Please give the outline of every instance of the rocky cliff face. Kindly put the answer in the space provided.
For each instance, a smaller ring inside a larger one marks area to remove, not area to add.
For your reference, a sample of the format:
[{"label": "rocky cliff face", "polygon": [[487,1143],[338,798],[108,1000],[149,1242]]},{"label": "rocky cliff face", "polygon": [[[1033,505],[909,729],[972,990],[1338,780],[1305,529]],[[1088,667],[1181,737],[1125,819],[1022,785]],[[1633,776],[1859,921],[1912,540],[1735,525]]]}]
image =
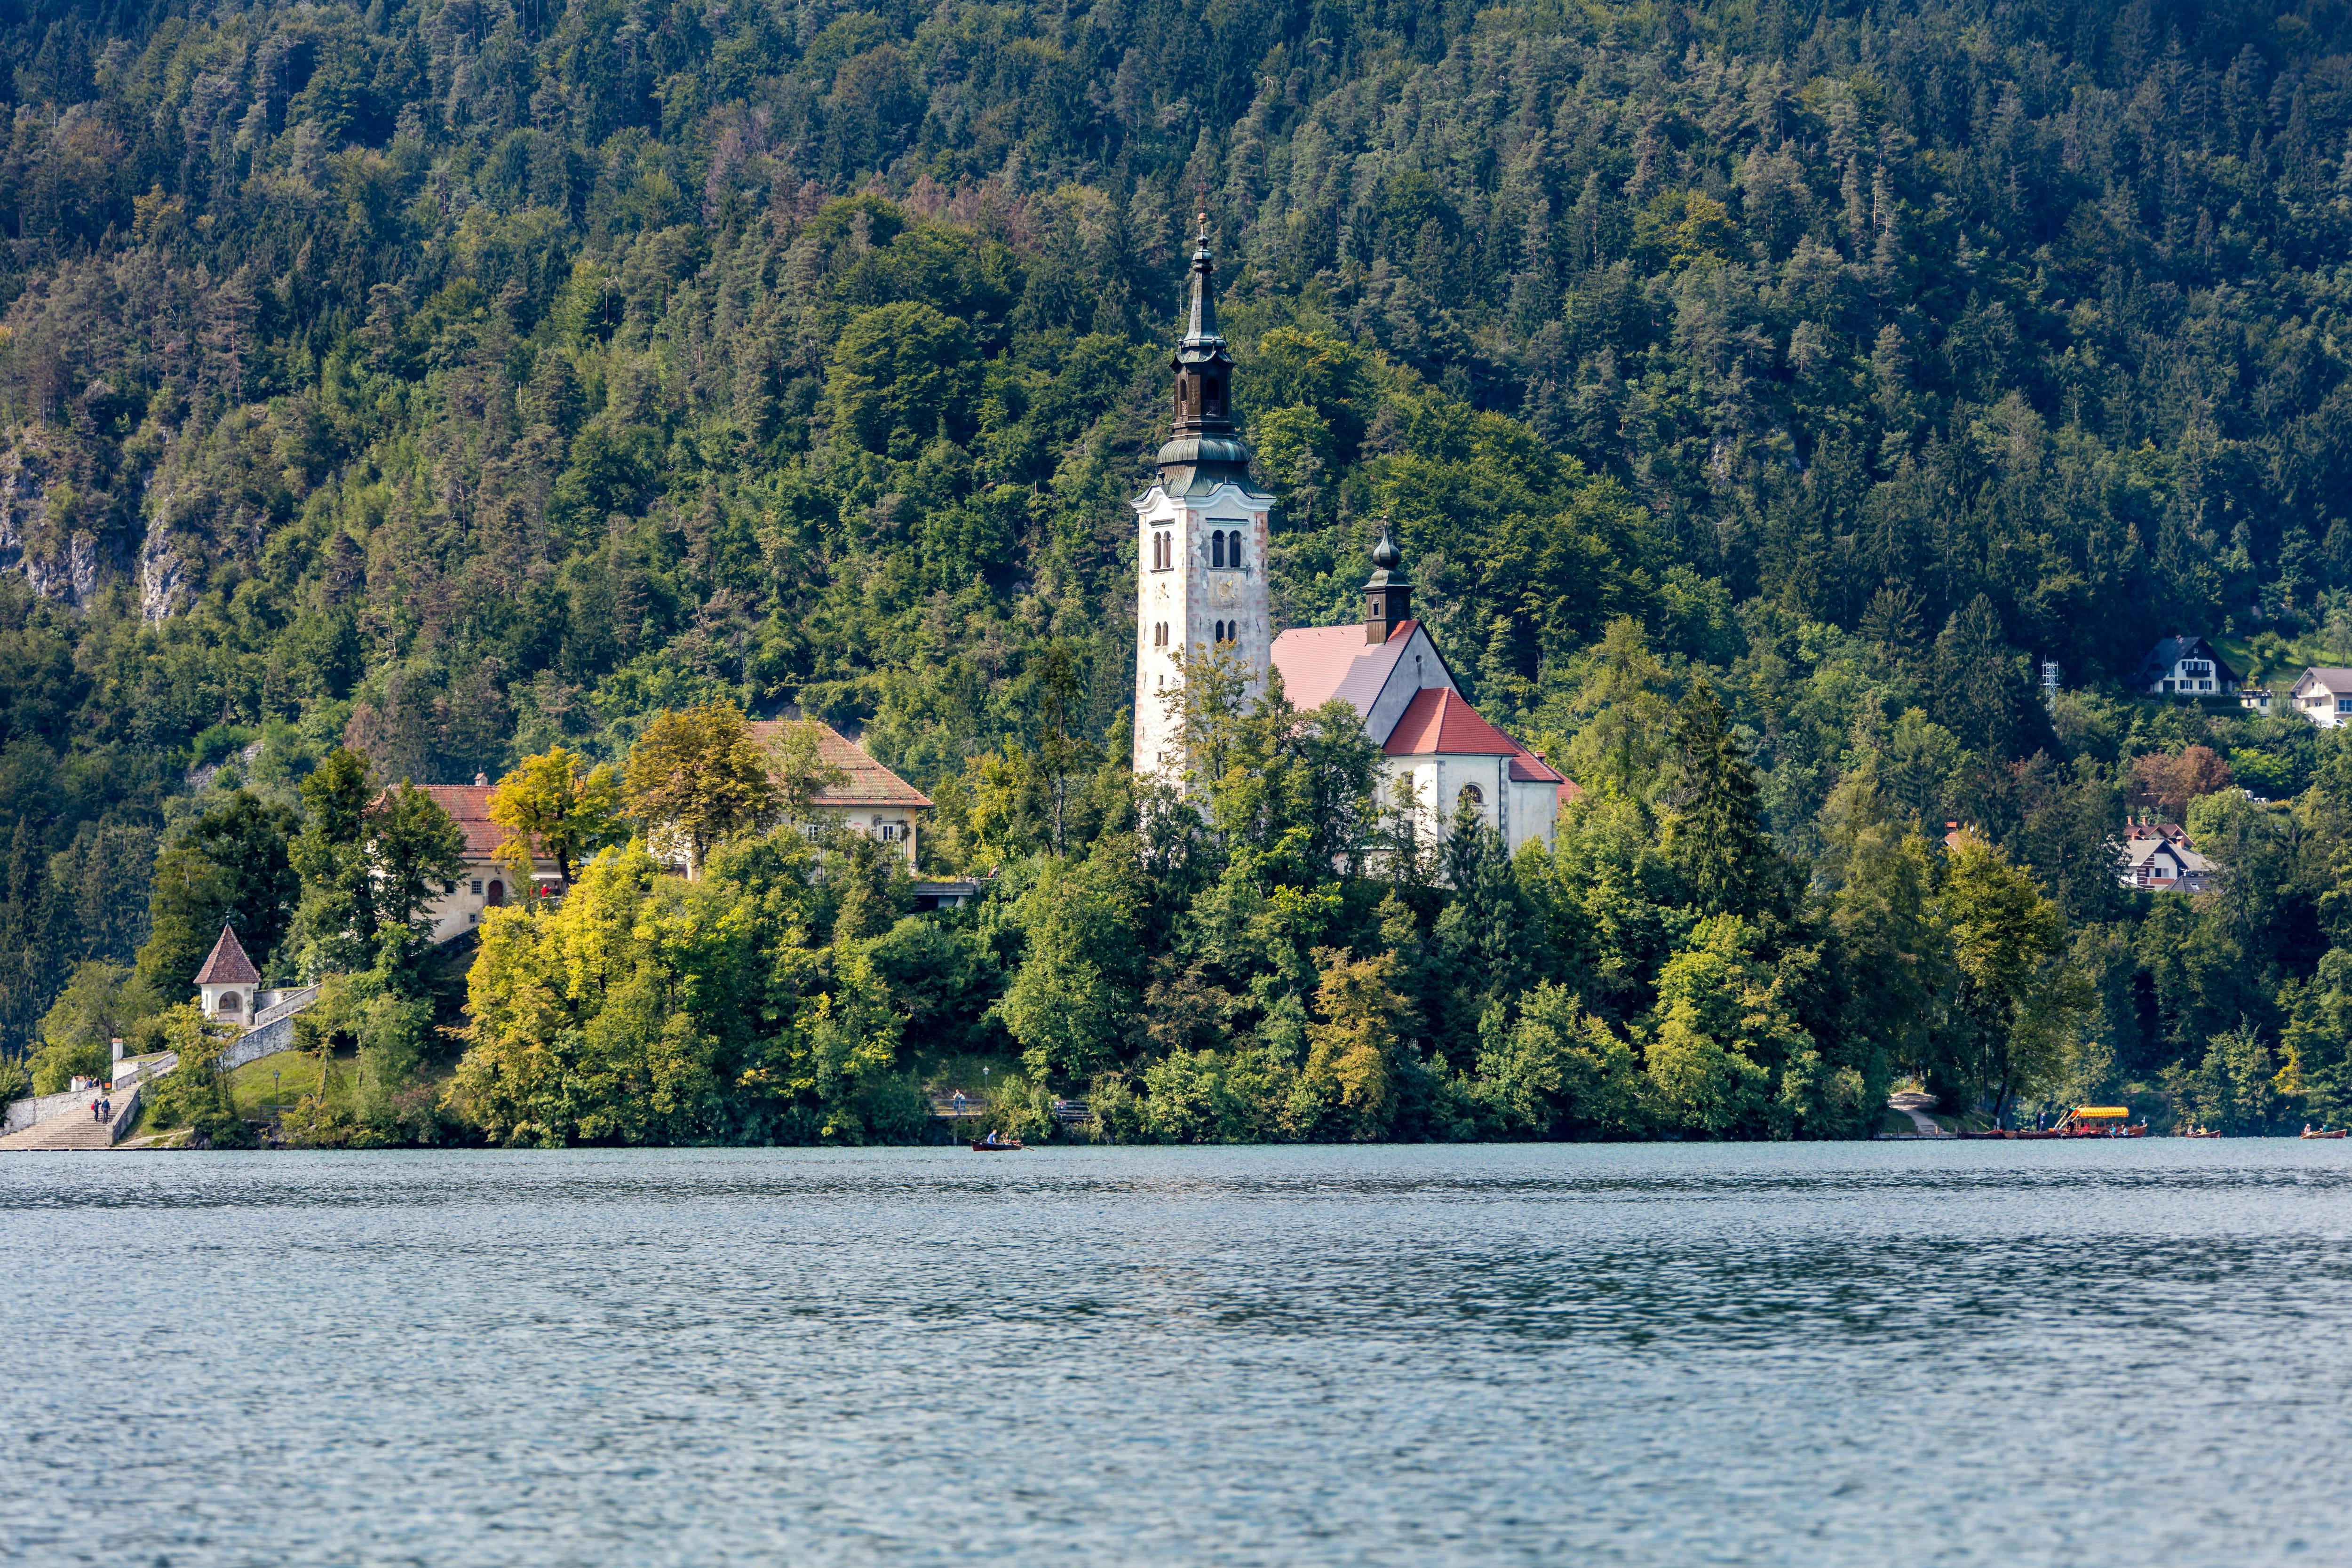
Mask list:
[{"label": "rocky cliff face", "polygon": [[181,608],[187,588],[185,565],[172,541],[172,533],[166,522],[164,507],[154,510],[140,551],[139,574],[142,619],[151,624],[163,621]]},{"label": "rocky cliff face", "polygon": [[105,555],[98,539],[87,530],[58,525],[50,516],[50,491],[57,479],[53,457],[36,432],[23,430],[0,446],[0,572],[22,572],[36,594],[85,609],[99,592]]}]

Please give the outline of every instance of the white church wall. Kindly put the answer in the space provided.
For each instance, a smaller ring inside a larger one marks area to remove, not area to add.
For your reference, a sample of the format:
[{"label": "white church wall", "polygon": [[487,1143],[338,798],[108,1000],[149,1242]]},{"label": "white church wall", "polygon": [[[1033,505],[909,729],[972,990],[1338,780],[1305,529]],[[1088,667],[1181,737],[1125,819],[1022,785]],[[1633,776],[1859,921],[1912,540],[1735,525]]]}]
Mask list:
[{"label": "white church wall", "polygon": [[1379,692],[1373,696],[1366,714],[1366,730],[1374,736],[1391,735],[1412,700],[1423,689],[1451,689],[1454,683],[1424,628],[1416,627]]},{"label": "white church wall", "polygon": [[1509,784],[1512,825],[1509,846],[1514,856],[1529,839],[1539,839],[1549,848],[1556,841],[1559,785],[1549,783],[1526,783],[1514,781]]}]

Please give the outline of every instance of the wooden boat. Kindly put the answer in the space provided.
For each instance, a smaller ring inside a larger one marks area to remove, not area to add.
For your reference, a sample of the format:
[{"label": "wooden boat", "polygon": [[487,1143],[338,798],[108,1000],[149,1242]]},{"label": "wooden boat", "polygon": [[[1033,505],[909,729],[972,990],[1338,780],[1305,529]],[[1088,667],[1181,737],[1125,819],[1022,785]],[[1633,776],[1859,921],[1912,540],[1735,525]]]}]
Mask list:
[{"label": "wooden boat", "polygon": [[2128,1121],[2130,1113],[2127,1108],[2083,1106],[2068,1111],[2052,1131],[2055,1135],[2071,1138],[2091,1137],[2103,1138],[2142,1137],[2147,1134],[2147,1123],[2131,1124]]},{"label": "wooden boat", "polygon": [[2223,1135],[2217,1131],[2208,1130],[2193,1130],[2178,1134],[2182,1137],[2200,1139],[2218,1138]]},{"label": "wooden boat", "polygon": [[993,1144],[982,1141],[972,1141],[970,1144],[971,1151],[981,1152],[1016,1152],[1024,1150],[1024,1146],[1020,1141],[1015,1140]]},{"label": "wooden boat", "polygon": [[2306,1129],[2299,1135],[2305,1140],[2339,1140],[2347,1138],[2347,1130],[2315,1131]]}]

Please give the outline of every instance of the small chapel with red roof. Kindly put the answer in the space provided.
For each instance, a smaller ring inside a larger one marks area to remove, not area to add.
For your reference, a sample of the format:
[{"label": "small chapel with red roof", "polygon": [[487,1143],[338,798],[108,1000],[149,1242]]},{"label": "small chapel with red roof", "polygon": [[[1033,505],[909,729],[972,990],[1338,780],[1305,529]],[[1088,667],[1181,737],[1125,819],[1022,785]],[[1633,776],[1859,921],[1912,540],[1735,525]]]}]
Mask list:
[{"label": "small chapel with red roof", "polygon": [[1577,786],[1484,717],[1465,700],[1428,630],[1412,616],[1411,583],[1401,574],[1402,556],[1385,524],[1373,550],[1361,624],[1293,629],[1272,635],[1266,568],[1271,497],[1258,489],[1248,473],[1249,453],[1230,414],[1233,363],[1217,328],[1205,216],[1193,258],[1189,329],[1175,354],[1174,424],[1157,458],[1161,479],[1132,502],[1139,521],[1136,697],[1133,766],[1139,774],[1170,774],[1181,768],[1181,740],[1168,693],[1181,683],[1185,650],[1222,649],[1245,670],[1250,700],[1263,691],[1268,669],[1279,671],[1286,698],[1301,711],[1343,698],[1362,715],[1369,737],[1382,748],[1390,779],[1410,778],[1421,807],[1420,837],[1433,842],[1465,803],[1517,849],[1530,839],[1552,842],[1559,806],[1579,793]]}]

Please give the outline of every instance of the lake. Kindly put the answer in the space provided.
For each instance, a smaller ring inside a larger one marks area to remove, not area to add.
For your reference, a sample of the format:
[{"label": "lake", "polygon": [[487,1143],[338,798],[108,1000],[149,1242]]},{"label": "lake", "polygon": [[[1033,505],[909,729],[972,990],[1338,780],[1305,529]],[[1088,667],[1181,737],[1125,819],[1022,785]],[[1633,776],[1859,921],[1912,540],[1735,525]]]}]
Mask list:
[{"label": "lake", "polygon": [[658,1152],[0,1155],[0,1560],[53,1564],[893,1563],[1008,1554],[1046,1563],[2089,1563],[2346,1562],[2352,1544],[2352,1143],[2230,1141],[1736,1146]]}]

